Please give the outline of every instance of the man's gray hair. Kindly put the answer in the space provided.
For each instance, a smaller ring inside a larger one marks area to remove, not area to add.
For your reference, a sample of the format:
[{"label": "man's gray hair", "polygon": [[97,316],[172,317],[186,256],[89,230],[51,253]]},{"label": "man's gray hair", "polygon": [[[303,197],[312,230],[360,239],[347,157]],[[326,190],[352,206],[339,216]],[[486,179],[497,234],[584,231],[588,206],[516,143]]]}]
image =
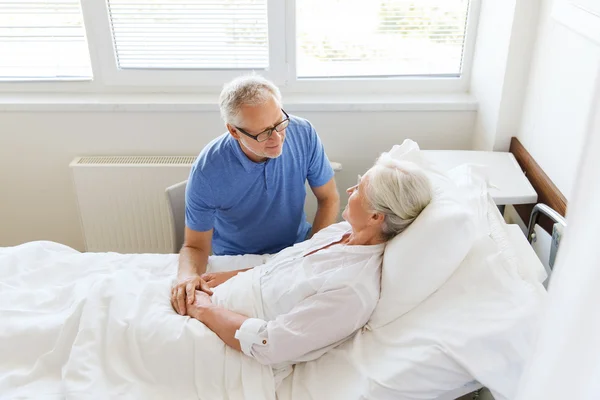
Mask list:
[{"label": "man's gray hair", "polygon": [[273,97],[281,105],[281,94],[278,88],[270,81],[259,75],[245,75],[237,78],[224,85],[223,89],[220,95],[220,108],[221,116],[226,123],[233,125],[241,124],[237,117],[243,105],[254,106],[264,104]]},{"label": "man's gray hair", "polygon": [[385,218],[382,228],[382,235],[385,240],[389,240],[406,229],[418,216],[421,212],[431,201],[433,194],[431,183],[423,170],[412,162],[395,160],[389,154],[383,153],[369,172],[365,195],[368,202],[373,211],[383,214]]}]

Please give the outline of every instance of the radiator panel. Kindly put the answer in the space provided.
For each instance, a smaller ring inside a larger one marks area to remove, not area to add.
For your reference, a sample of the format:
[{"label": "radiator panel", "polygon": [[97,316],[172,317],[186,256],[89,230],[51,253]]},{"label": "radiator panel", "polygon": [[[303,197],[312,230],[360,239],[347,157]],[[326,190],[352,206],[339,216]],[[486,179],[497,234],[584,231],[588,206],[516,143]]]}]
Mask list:
[{"label": "radiator panel", "polygon": [[84,157],[74,160],[71,164],[86,252],[147,253],[168,253],[172,251],[171,223],[165,191],[167,187],[187,179],[194,157]]},{"label": "radiator panel", "polygon": [[[187,179],[196,156],[87,156],[74,159],[70,165],[72,172],[86,251],[94,252],[145,253],[170,253],[173,248],[170,215],[165,192],[166,188]],[[342,169],[341,164],[332,162],[332,167],[336,172]]]}]

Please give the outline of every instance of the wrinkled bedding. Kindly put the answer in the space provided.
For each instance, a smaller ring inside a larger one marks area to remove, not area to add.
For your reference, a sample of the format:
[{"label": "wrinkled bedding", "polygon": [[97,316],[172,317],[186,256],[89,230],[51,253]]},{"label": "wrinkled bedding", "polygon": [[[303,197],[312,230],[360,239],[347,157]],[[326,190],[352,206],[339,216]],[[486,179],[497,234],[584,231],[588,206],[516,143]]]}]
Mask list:
[{"label": "wrinkled bedding", "polygon": [[[172,309],[169,301],[170,285],[176,269],[176,255],[157,255],[83,254],[61,245],[48,242],[32,242],[17,247],[0,249],[0,382],[0,398],[44,398],[77,399],[81,398],[208,399],[275,399],[275,391],[271,369],[226,346],[216,335],[197,320],[177,315]],[[224,306],[246,315],[260,317],[251,281],[252,270],[219,287],[219,298],[226,299]],[[224,257],[220,269],[239,269],[263,262],[264,257]],[[213,262],[215,269],[219,269],[219,262]]]}]

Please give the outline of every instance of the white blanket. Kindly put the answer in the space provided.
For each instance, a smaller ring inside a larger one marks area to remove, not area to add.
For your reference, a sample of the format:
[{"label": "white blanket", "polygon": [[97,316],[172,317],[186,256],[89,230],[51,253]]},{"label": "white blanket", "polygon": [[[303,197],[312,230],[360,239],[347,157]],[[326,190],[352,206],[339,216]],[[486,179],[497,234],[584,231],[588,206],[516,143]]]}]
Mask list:
[{"label": "white blanket", "polygon": [[[177,255],[133,255],[82,253],[54,243],[36,242],[12,248],[0,248],[0,399],[28,398],[61,399],[97,398],[192,399],[274,399],[271,371],[225,345],[198,321],[176,315],[169,304],[169,287],[176,270]],[[528,353],[545,295],[543,288],[527,267],[512,253],[500,221],[496,221],[491,237],[479,243],[464,263],[446,284],[415,309],[393,323],[375,331],[363,329],[350,340],[315,361],[297,365],[294,372],[276,392],[280,400],[328,399],[434,399],[475,379],[492,389],[497,399],[512,399],[524,358]],[[255,300],[242,279],[251,279],[253,273],[244,273],[230,284],[220,287],[218,297],[232,302],[228,305],[247,316],[258,313]],[[209,266],[212,270],[241,269],[264,263],[267,258],[260,256],[213,257]]]},{"label": "white blanket", "polygon": [[[176,255],[151,255],[85,254],[51,242],[35,242],[12,248],[0,248],[0,398],[81,398],[208,399],[275,399],[275,393],[271,369],[228,347],[212,332],[197,320],[177,315],[169,303],[170,284],[176,270]],[[225,300],[227,307],[243,314],[260,318],[251,283],[253,272],[247,272],[219,288],[219,298]],[[227,257],[222,260],[220,269],[237,269],[264,262],[263,257]]]}]

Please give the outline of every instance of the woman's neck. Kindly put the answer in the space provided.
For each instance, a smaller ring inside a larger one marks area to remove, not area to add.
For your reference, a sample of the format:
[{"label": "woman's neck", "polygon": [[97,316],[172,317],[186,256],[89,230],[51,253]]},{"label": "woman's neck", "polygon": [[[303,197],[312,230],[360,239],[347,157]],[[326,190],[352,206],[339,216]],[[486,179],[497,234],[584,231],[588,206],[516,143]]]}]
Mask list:
[{"label": "woman's neck", "polygon": [[342,239],[342,243],[350,245],[375,245],[380,244],[386,242],[381,237],[381,236],[378,232],[376,233],[371,231],[365,230],[359,231],[353,231],[347,236]]}]

